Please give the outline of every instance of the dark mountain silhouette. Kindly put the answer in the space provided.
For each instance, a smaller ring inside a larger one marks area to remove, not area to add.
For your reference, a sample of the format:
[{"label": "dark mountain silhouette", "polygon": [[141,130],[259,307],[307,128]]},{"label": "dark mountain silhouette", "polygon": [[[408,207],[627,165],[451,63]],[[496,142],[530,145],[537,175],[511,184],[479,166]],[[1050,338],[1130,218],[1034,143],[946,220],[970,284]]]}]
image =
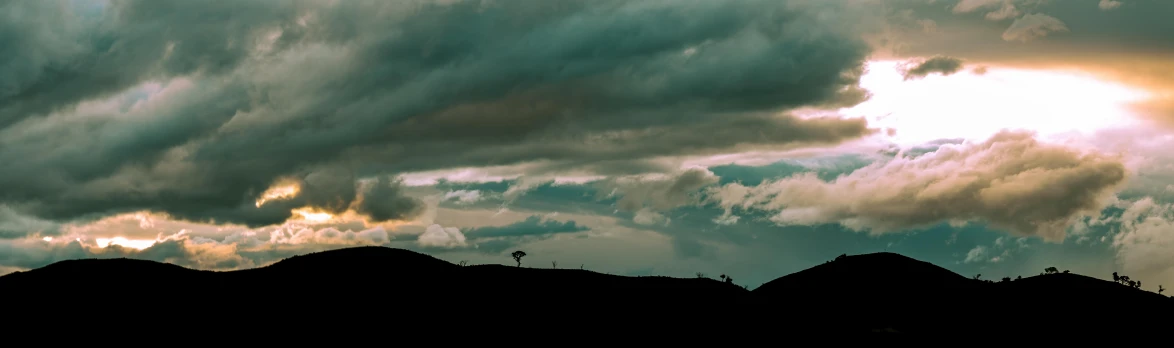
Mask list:
[{"label": "dark mountain silhouette", "polygon": [[770,281],[752,291],[763,305],[803,317],[816,318],[818,322],[831,322],[856,330],[897,327],[905,331],[939,332],[948,329],[944,327],[953,317],[964,314],[955,309],[941,304],[960,302],[955,299],[977,296],[984,284],[962,276],[932,264],[892,253],[876,253],[850,256],[845,255],[826,263]]},{"label": "dark mountain silhouette", "polygon": [[150,261],[119,259],[61,261],[42,268],[0,277],[0,299],[11,301],[4,314],[30,318],[59,312],[72,302],[21,301],[40,298],[83,298],[98,301],[147,303],[178,307],[177,301],[207,305],[189,310],[230,311],[252,317],[304,317],[309,313],[348,317],[371,315],[413,318],[422,325],[433,320],[458,320],[488,316],[512,326],[511,320],[549,325],[608,323],[635,335],[653,333],[636,328],[670,327],[677,332],[723,328],[740,331],[741,338],[759,335],[835,333],[956,335],[997,334],[1033,335],[1057,333],[1110,334],[1161,329],[1168,324],[1159,318],[1174,308],[1174,299],[1121,284],[1074,274],[1050,274],[994,283],[965,277],[935,265],[891,253],[846,256],[773,280],[751,291],[734,284],[709,278],[627,277],[577,269],[530,268],[511,265],[457,265],[417,252],[380,247],[359,247],[301,255],[259,268],[226,272],[201,271]]}]

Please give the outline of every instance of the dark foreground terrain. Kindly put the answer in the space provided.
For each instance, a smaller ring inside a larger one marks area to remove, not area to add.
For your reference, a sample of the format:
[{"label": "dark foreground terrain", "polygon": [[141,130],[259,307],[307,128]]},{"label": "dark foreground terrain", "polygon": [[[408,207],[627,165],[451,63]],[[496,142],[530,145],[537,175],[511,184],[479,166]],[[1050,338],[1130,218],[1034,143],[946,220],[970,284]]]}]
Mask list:
[{"label": "dark foreground terrain", "polygon": [[461,266],[411,251],[379,247],[360,247],[296,256],[266,267],[228,272],[199,271],[157,262],[124,259],[63,261],[38,269],[0,277],[1,318],[30,321],[93,318],[151,321],[182,319],[236,317],[243,321],[330,319],[350,322],[378,320],[401,330],[465,327],[559,326],[585,332],[631,337],[655,335],[726,335],[736,339],[822,334],[833,333],[881,335],[903,334],[1012,337],[1062,335],[1070,339],[1081,337],[1154,334],[1170,330],[1174,299],[1121,284],[1074,274],[1057,273],[995,283],[967,278],[937,266],[892,253],[847,256],[771,281],[753,290],[707,278],[627,277],[574,269],[550,269],[492,265]]}]

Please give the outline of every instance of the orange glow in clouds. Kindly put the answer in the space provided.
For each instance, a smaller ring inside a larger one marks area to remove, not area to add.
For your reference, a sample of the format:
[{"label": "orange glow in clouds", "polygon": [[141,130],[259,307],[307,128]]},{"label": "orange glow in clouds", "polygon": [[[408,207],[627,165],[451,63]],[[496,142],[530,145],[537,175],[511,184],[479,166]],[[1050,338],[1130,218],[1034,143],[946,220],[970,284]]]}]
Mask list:
[{"label": "orange glow in clouds", "polygon": [[262,194],[255,203],[255,207],[260,207],[268,201],[277,200],[295,197],[299,193],[300,188],[296,183],[290,182],[280,182],[264,192]]}]

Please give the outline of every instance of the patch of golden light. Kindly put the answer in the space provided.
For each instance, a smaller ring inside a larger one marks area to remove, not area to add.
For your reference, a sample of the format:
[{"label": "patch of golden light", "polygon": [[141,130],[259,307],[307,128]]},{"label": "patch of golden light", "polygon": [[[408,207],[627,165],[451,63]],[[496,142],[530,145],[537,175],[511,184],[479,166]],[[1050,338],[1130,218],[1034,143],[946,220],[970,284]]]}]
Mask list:
[{"label": "patch of golden light", "polygon": [[156,240],[143,240],[129,239],[122,237],[115,237],[113,238],[96,238],[95,240],[99,247],[105,248],[113,245],[140,250],[145,249],[155,244]]},{"label": "patch of golden light", "polygon": [[329,221],[334,218],[333,214],[316,210],[311,208],[300,208],[298,209],[294,209],[290,212],[299,215],[303,218],[302,219],[309,222],[318,223]]},{"label": "patch of golden light", "polygon": [[299,193],[300,189],[296,182],[288,181],[282,181],[266,190],[256,201],[255,205],[258,207],[262,206],[265,202],[270,201],[284,199],[294,197]]},{"label": "patch of golden light", "polygon": [[1090,75],[1061,71],[1016,69],[989,67],[983,75],[967,69],[948,76],[933,74],[920,79],[905,80],[898,68],[901,63],[894,61],[876,61],[868,63],[868,72],[861,78],[861,85],[873,93],[872,98],[856,106],[840,110],[847,116],[863,116],[869,120],[870,127],[896,129],[893,141],[904,144],[915,144],[945,138],[985,139],[1003,129],[1025,129],[1035,131],[1043,137],[1074,132],[1091,133],[1101,129],[1139,124],[1130,106],[1152,98],[1153,94],[1143,89],[1098,79]]}]

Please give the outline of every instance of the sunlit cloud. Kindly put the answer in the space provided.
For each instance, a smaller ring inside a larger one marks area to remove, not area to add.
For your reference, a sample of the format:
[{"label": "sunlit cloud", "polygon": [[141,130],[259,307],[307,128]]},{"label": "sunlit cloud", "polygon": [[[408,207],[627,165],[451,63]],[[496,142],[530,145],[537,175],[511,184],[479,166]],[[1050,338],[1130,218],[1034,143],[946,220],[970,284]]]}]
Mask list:
[{"label": "sunlit cloud", "polygon": [[300,188],[296,182],[287,180],[283,180],[266,190],[257,200],[255,204],[256,207],[260,207],[268,201],[277,200],[294,197],[299,193]]}]

